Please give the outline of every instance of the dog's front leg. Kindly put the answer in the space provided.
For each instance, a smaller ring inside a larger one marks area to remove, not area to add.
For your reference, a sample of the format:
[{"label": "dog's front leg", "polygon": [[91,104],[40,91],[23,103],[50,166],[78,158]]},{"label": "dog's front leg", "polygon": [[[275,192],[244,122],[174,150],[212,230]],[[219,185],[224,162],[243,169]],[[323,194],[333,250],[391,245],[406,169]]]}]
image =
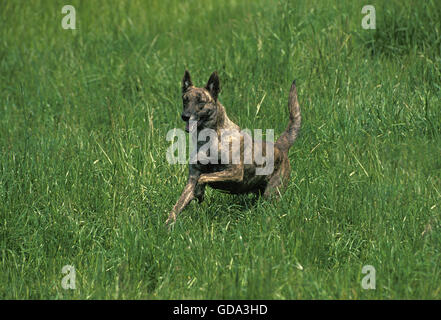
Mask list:
[{"label": "dog's front leg", "polygon": [[244,168],[242,163],[238,165],[233,165],[226,169],[218,172],[203,174],[199,177],[198,184],[204,184],[216,182],[243,182]]},{"label": "dog's front leg", "polygon": [[180,197],[170,213],[168,219],[166,220],[166,224],[173,223],[176,219],[177,215],[199,194],[195,194],[195,191],[197,191],[197,185],[199,174],[190,174],[186,185]]},{"label": "dog's front leg", "polygon": [[205,184],[197,183],[197,184],[194,191],[194,195],[196,199],[197,199],[199,203],[203,202],[204,198],[205,188],[206,185]]}]

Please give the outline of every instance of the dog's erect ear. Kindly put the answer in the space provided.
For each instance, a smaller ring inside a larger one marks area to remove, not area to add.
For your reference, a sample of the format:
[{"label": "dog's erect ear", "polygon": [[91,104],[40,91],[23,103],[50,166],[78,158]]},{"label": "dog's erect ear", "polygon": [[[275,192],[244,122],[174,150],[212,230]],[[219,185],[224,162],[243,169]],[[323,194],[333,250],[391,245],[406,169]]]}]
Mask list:
[{"label": "dog's erect ear", "polygon": [[220,86],[218,74],[215,70],[211,75],[205,87],[210,93],[214,100],[217,100],[218,95],[220,91]]},{"label": "dog's erect ear", "polygon": [[182,92],[185,93],[188,89],[189,87],[193,85],[191,79],[190,74],[188,70],[185,70],[185,72],[184,76],[182,80]]}]

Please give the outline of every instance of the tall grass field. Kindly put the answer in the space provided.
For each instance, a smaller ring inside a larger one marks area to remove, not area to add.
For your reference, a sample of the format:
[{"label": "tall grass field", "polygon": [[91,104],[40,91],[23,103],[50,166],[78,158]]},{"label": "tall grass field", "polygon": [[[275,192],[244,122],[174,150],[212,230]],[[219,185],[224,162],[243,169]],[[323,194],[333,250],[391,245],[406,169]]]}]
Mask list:
[{"label": "tall grass field", "polygon": [[[194,1],[148,0],[116,1],[2,0],[0,4],[0,299],[441,299],[441,2],[437,0],[320,1],[316,0],[277,1],[263,0]],[[288,95],[291,82],[296,79],[302,115],[301,134],[289,152],[292,171],[290,183],[278,202],[249,195],[230,195],[208,188],[203,204],[191,203],[170,230],[163,224],[186,183],[188,165],[167,163],[166,153],[172,143],[165,138],[172,128],[184,129],[180,82],[187,68],[196,86],[204,86],[213,70],[217,70],[222,84],[219,99],[233,121],[245,129],[274,129],[276,139],[288,125]],[[63,29],[64,5],[75,7],[75,29]],[[375,7],[375,29],[363,29],[364,5]],[[75,270],[74,289],[63,284],[65,265]]]}]

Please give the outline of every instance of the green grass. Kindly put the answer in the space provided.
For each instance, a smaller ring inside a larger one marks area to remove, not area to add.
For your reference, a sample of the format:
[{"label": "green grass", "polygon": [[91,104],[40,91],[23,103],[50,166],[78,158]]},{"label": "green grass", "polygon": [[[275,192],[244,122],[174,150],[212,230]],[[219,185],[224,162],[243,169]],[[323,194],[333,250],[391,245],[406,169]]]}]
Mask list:
[{"label": "green grass", "polygon": [[[441,6],[440,1],[370,1],[376,7],[377,30],[361,29],[363,1],[168,1],[70,1],[76,9],[77,30],[62,30],[61,25],[63,1],[1,1],[0,5],[0,299],[358,299],[440,299],[441,293]],[[278,136],[288,121],[287,101],[290,82],[296,78],[303,117],[302,133],[289,154],[293,169],[291,182],[281,201],[272,203],[249,196],[230,196],[209,189],[203,204],[191,203],[170,232],[162,225],[186,182],[187,166],[166,163],[167,130],[185,127],[181,120],[180,82],[185,68],[190,69],[194,82],[201,87],[214,69],[219,71],[222,88],[220,98],[232,120],[245,128],[272,128]],[[64,290],[61,285],[63,265],[74,265],[77,275],[76,290]],[[374,265],[377,277],[375,291],[361,288],[363,265]],[[255,109],[265,95],[258,114]]]}]

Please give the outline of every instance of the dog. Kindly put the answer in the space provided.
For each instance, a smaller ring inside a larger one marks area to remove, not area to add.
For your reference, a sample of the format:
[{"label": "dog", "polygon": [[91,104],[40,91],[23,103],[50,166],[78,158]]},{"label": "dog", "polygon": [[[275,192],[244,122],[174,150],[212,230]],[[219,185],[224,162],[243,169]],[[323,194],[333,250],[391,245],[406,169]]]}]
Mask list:
[{"label": "dog", "polygon": [[[209,129],[217,133],[218,141],[214,140],[209,142],[217,153],[215,160],[228,159],[239,159],[236,163],[229,161],[228,163],[216,161],[210,163],[199,161],[189,164],[189,170],[187,183],[179,199],[169,214],[166,224],[170,224],[176,221],[177,216],[193,199],[203,202],[206,185],[233,194],[251,193],[262,194],[266,198],[273,196],[278,197],[282,189],[286,187],[290,177],[291,170],[288,155],[288,151],[298,136],[301,124],[301,116],[295,81],[291,85],[288,104],[289,112],[289,122],[287,128],[280,136],[275,143],[258,140],[253,140],[247,132],[241,131],[240,127],[228,118],[225,108],[218,99],[220,88],[219,76],[216,71],[212,73],[205,87],[200,88],[193,85],[189,71],[186,69],[182,81],[182,88],[183,110],[181,117],[186,123],[185,131],[191,133],[200,130]],[[258,170],[263,168],[263,163],[258,161],[251,150],[260,149],[265,156],[269,156],[273,163],[273,170],[265,174],[257,174]],[[224,132],[229,132],[227,143],[219,143]],[[202,150],[200,143],[197,143],[196,155]],[[251,141],[252,148],[246,148],[245,143]],[[205,149],[203,153],[210,154],[213,148],[208,153]],[[251,161],[244,161],[251,157]],[[236,148],[229,146],[235,144]]]}]

